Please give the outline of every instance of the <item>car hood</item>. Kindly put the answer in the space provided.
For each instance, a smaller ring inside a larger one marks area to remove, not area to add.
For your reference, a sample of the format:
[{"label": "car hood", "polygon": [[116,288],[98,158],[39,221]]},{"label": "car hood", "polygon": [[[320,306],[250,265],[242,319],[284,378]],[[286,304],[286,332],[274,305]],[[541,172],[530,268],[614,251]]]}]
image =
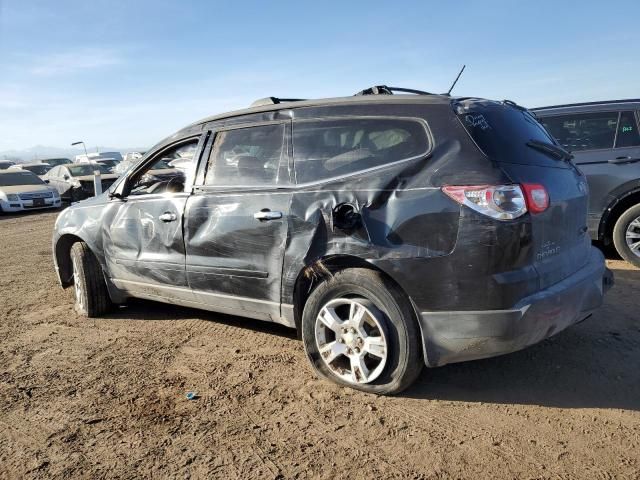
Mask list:
[{"label": "car hood", "polygon": [[47,185],[16,185],[12,186],[0,186],[0,192],[7,194],[31,193],[40,192],[44,192],[53,191],[54,189]]},{"label": "car hood", "polygon": [[[86,175],[84,176],[77,176],[72,178],[79,181],[93,181],[95,176],[91,175]],[[115,174],[102,174],[101,177],[102,180],[108,180],[117,179],[119,176]]]}]

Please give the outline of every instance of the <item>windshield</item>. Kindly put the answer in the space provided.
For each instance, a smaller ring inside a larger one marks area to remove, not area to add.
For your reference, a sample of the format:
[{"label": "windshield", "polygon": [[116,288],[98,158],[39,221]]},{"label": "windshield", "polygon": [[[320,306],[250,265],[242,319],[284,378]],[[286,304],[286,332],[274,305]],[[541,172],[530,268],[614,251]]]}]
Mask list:
[{"label": "windshield", "polygon": [[4,173],[0,174],[0,186],[30,185],[43,185],[44,183],[39,177],[32,173],[27,171],[16,171],[18,172]]},{"label": "windshield", "polygon": [[47,171],[51,169],[51,166],[43,164],[44,165],[36,165],[22,166],[21,168],[25,170],[27,170],[37,175],[43,175],[47,173]]},{"label": "windshield", "polygon": [[110,169],[104,165],[98,164],[84,164],[80,165],[68,166],[69,171],[72,176],[80,176],[93,175],[95,170],[99,170],[102,174],[106,174],[110,173]]},{"label": "windshield", "polygon": [[561,168],[569,168],[566,162],[562,162],[539,149],[532,148],[530,144],[544,144],[556,148],[556,143],[544,128],[530,112],[525,109],[514,104],[476,99],[468,99],[454,102],[453,107],[460,121],[474,141],[486,156],[497,162],[513,163]]},{"label": "windshield", "polygon": [[70,159],[64,158],[55,158],[51,159],[47,159],[43,161],[45,163],[53,167],[56,166],[64,164],[71,163]]}]

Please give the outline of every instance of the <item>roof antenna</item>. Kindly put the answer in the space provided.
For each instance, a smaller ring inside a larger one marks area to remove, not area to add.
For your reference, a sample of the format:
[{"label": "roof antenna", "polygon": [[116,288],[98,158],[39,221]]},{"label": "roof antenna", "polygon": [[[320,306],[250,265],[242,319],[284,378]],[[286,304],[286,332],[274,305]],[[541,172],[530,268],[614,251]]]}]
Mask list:
[{"label": "roof antenna", "polygon": [[461,75],[465,69],[466,65],[463,65],[463,66],[457,76],[450,88],[447,92],[446,95],[449,96],[454,87],[458,81]]}]

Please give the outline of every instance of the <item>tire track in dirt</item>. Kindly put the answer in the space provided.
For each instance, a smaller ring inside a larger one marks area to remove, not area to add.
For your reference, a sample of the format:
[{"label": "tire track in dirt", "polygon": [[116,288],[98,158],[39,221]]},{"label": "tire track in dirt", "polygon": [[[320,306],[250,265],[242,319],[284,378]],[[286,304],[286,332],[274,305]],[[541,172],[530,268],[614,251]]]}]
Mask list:
[{"label": "tire track in dirt", "polygon": [[466,443],[472,443],[477,440],[486,440],[487,447],[484,449],[488,455],[495,455],[507,463],[526,464],[534,468],[540,468],[540,460],[536,455],[527,454],[505,445],[503,439],[507,436],[503,425],[498,430],[485,421],[478,421],[476,417],[477,413],[466,415],[457,409],[455,416],[448,414],[439,409],[437,413],[431,414],[424,413],[421,408],[410,404],[397,405],[392,402],[388,402],[382,407],[406,421],[410,421],[413,427],[420,429],[425,433],[431,435],[436,431],[446,444],[460,448]]},{"label": "tire track in dirt", "polygon": [[[570,435],[558,428],[558,422],[539,422],[534,425],[527,419],[520,416],[507,415],[496,412],[490,418],[476,407],[464,408],[456,407],[445,411],[441,408],[430,413],[424,412],[424,408],[420,408],[420,402],[412,401],[397,404],[391,399],[384,403],[383,410],[387,409],[400,417],[411,421],[413,426],[422,429],[424,433],[430,435],[435,431],[439,433],[447,444],[460,446],[471,443],[475,440],[486,440],[481,448],[489,455],[493,455],[501,459],[505,464],[516,465],[522,470],[526,471],[525,465],[534,470],[551,472],[557,470],[558,462],[564,456],[570,454],[575,458],[575,453],[567,449],[566,445]],[[580,459],[580,463],[592,478],[607,478],[610,473],[605,467],[600,466],[601,459],[593,455],[593,451],[586,450],[589,454]],[[521,444],[513,442],[512,438],[518,438],[519,432],[528,432],[525,436],[534,444],[524,449]],[[542,438],[552,446],[545,448],[537,448],[534,437]],[[498,415],[502,418],[497,427],[493,425]],[[577,471],[574,478],[581,478],[581,474]],[[587,447],[593,443],[587,442]]]}]

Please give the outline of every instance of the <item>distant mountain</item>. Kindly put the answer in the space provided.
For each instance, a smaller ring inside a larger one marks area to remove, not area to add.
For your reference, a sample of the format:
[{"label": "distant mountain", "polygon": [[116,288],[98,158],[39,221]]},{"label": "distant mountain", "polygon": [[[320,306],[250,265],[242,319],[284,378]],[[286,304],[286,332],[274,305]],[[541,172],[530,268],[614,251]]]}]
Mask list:
[{"label": "distant mountain", "polygon": [[[84,150],[70,147],[64,148],[38,145],[27,149],[19,150],[10,150],[0,151],[0,159],[4,159],[18,161],[35,161],[47,158],[64,157],[72,158],[76,155],[84,153]],[[97,149],[102,152],[105,151],[118,151],[124,153],[131,151],[146,151],[147,147],[135,147],[129,148],[101,146]],[[94,148],[89,148],[86,150],[90,153],[97,150]]]}]

